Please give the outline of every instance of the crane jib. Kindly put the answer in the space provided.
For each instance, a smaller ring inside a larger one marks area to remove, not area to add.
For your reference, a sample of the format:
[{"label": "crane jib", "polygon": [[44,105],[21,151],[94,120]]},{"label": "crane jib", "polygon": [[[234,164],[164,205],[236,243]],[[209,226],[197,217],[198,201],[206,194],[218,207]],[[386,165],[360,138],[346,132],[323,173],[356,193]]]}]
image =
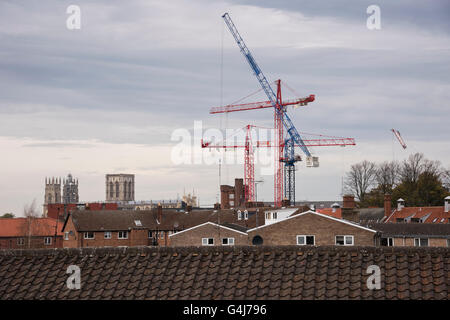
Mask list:
[{"label": "crane jib", "polygon": [[[277,113],[283,112],[278,108],[278,103],[277,98],[266,78],[257,64],[249,50],[245,44],[237,29],[228,14],[229,13],[225,13],[222,17],[227,25],[229,29],[240,49],[243,54],[254,72],[263,89],[271,102]],[[310,156],[310,152],[305,145],[300,135],[291,120],[286,113],[283,113],[283,124],[292,140],[298,145],[307,156]]]}]

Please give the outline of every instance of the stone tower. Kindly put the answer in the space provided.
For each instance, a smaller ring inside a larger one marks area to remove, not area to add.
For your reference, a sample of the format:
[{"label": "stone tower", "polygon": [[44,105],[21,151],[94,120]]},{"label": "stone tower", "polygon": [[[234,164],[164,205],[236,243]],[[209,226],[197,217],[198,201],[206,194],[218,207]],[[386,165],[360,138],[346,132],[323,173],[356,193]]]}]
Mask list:
[{"label": "stone tower", "polygon": [[60,178],[56,178],[52,177],[54,178],[46,178],[45,181],[45,189],[44,210],[44,216],[47,216],[47,211],[48,213],[47,206],[48,204],[61,203],[61,180]]},{"label": "stone tower", "polygon": [[119,202],[134,201],[134,174],[106,174],[106,202]]},{"label": "stone tower", "polygon": [[73,203],[78,203],[79,201],[78,188],[78,179],[74,179],[70,173],[69,173],[66,180],[65,178],[63,181],[63,202],[64,204]]}]

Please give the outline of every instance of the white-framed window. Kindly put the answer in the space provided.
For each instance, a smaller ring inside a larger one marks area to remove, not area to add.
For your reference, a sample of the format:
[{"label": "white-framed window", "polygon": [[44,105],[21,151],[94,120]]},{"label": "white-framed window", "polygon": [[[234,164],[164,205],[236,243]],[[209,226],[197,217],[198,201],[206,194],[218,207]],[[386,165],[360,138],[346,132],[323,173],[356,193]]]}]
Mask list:
[{"label": "white-framed window", "polygon": [[234,238],[222,238],[222,245],[234,245]]},{"label": "white-framed window", "polygon": [[313,235],[297,235],[297,245],[315,245],[315,236]]},{"label": "white-framed window", "polygon": [[161,231],[160,234],[160,239],[163,240],[164,238],[164,231]]},{"label": "white-framed window", "polygon": [[232,200],[234,200],[234,193],[233,193],[229,195],[229,199]]},{"label": "white-framed window", "polygon": [[230,206],[234,206],[234,200],[229,202],[230,204]]},{"label": "white-framed window", "polygon": [[153,232],[149,230],[148,233],[148,238],[153,238]]},{"label": "white-framed window", "polygon": [[17,245],[24,245],[25,243],[25,239],[23,238],[18,238],[17,241]]},{"label": "white-framed window", "polygon": [[202,245],[206,246],[209,245],[214,245],[214,239],[212,238],[202,238]]},{"label": "white-framed window", "polygon": [[238,220],[242,220],[242,214],[240,210],[237,211],[237,216]]},{"label": "white-framed window", "polygon": [[272,218],[275,219],[277,219],[277,212],[273,212],[272,214]]},{"label": "white-framed window", "polygon": [[84,239],[94,239],[94,232],[84,232]]},{"label": "white-framed window", "polygon": [[64,240],[69,240],[69,232],[65,232],[64,235]]},{"label": "white-framed window", "polygon": [[414,246],[425,247],[429,246],[429,243],[428,238],[415,238],[414,241]]},{"label": "white-framed window", "polygon": [[342,245],[347,246],[354,245],[354,236],[350,235],[337,235],[335,238],[335,244],[338,245]]},{"label": "white-framed window", "polygon": [[244,219],[247,220],[248,220],[248,212],[246,209],[244,212]]},{"label": "white-framed window", "polygon": [[266,212],[265,217],[267,220],[271,220],[271,215],[272,217],[271,212]]},{"label": "white-framed window", "polygon": [[111,239],[112,237],[112,233],[109,231],[105,231],[104,234],[104,239]]},{"label": "white-framed window", "polygon": [[44,244],[47,245],[51,245],[52,243],[52,238],[50,237],[45,237],[44,240]]},{"label": "white-framed window", "polygon": [[394,246],[394,239],[389,237],[387,239],[387,246]]},{"label": "white-framed window", "polygon": [[118,234],[118,239],[128,239],[128,231],[119,231]]}]

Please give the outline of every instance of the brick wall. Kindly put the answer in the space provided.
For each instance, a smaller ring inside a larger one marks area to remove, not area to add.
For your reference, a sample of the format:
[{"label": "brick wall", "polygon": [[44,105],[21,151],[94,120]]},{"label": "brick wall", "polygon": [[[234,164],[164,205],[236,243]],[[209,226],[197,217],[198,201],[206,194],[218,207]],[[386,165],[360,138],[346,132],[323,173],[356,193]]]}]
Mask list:
[{"label": "brick wall", "polygon": [[252,244],[252,240],[254,236],[258,235],[263,238],[263,245],[297,245],[296,235],[315,235],[315,245],[335,245],[335,235],[354,235],[354,246],[373,246],[375,233],[350,225],[311,213],[307,213],[300,216],[283,221],[261,228],[249,232],[249,244]]},{"label": "brick wall", "polygon": [[202,238],[214,238],[214,245],[222,245],[222,238],[234,238],[234,245],[248,245],[248,236],[244,234],[224,228],[220,228],[216,225],[210,224],[206,224],[196,228],[179,233],[177,233],[170,237],[170,246],[202,246]]},{"label": "brick wall", "polygon": [[[414,246],[414,238],[413,238],[394,237],[394,246]],[[447,247],[447,239],[445,238],[428,238],[429,240],[429,247]]]},{"label": "brick wall", "polygon": [[[0,249],[43,249],[58,248],[62,248],[62,236],[48,236],[49,237],[43,236],[32,236],[31,238],[25,237],[0,237]],[[45,238],[51,238],[49,245],[45,243]],[[23,239],[23,244],[19,244],[19,239]]]}]

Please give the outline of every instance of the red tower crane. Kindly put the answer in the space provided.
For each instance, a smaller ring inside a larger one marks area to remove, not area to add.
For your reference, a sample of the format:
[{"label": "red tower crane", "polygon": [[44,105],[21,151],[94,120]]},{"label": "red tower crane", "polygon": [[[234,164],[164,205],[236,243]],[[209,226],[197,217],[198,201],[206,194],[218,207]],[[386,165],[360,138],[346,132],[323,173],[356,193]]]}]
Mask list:
[{"label": "red tower crane", "polygon": [[[224,143],[211,144],[211,142],[204,142],[202,138],[201,142],[202,148],[217,149],[234,149],[234,150],[242,148],[244,149],[244,177],[245,199],[246,202],[250,202],[255,201],[255,176],[254,153],[254,148],[265,147],[274,147],[279,150],[280,146],[275,143],[275,144],[271,141],[258,140],[253,143],[251,132],[252,128],[256,128],[259,126],[252,125],[248,125],[241,129],[246,131],[245,143],[238,143],[230,145],[222,144]],[[355,145],[355,140],[352,138],[334,137],[319,135],[324,138],[316,139],[303,139],[304,144],[308,147],[325,146],[338,146]],[[285,159],[281,158],[276,162],[281,162]]]},{"label": "red tower crane", "polygon": [[[280,206],[283,194],[283,150],[285,145],[283,127],[283,117],[287,107],[290,106],[305,106],[309,103],[315,101],[315,95],[312,94],[306,97],[282,101],[281,83],[281,79],[275,81],[277,88],[276,97],[277,95],[278,106],[283,112],[279,112],[274,108],[274,118],[275,140],[275,144],[279,147],[275,149],[274,158],[274,201],[277,206]],[[218,107],[214,107],[210,110],[210,114],[227,113],[240,111],[257,110],[267,108],[273,108],[272,101],[263,101],[259,102],[240,104],[234,104]]]}]

